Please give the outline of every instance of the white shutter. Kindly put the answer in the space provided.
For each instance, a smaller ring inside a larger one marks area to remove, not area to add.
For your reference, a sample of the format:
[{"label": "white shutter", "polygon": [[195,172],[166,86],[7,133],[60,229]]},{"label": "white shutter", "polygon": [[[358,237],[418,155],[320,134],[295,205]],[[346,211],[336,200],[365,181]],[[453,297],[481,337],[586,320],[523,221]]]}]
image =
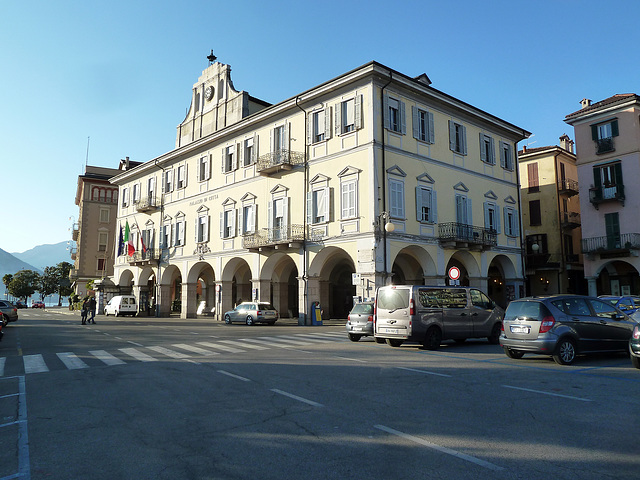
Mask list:
[{"label": "white shutter", "polygon": [[273,201],[269,201],[267,205],[268,206],[267,219],[267,226],[269,230],[272,230],[273,226],[273,212],[274,208]]},{"label": "white shutter", "polygon": [[236,145],[235,152],[232,159],[232,169],[237,171],[238,167],[238,162],[240,154],[240,152],[242,148],[241,144],[237,143]]},{"label": "white shutter", "polygon": [[[480,131],[479,137],[480,147],[480,151],[481,161],[486,162],[487,158],[485,146],[485,135],[481,132]],[[485,205],[486,207],[486,203],[485,201]]]},{"label": "white shutter", "polygon": [[221,213],[220,211],[220,238],[225,238],[224,231],[224,209]]},{"label": "white shutter", "polygon": [[[416,199],[416,219],[418,222],[422,221],[422,189],[420,186],[416,187],[415,195]],[[414,128],[414,132],[415,134],[415,130]]]},{"label": "white shutter", "polygon": [[253,142],[252,157],[251,162],[254,163],[257,161],[258,155],[258,143],[259,137],[257,133],[255,133],[253,138]]},{"label": "white shutter", "polygon": [[311,191],[307,192],[306,205],[306,218],[307,224],[311,224],[314,223],[313,214],[313,193],[314,192]]},{"label": "white shutter", "polygon": [[249,217],[247,225],[250,232],[255,232],[257,223],[256,224],[257,214],[257,205],[255,204],[250,206],[251,207],[249,211]]},{"label": "white shutter", "polygon": [[331,107],[327,106],[325,110],[325,140],[327,140],[331,138],[332,129],[331,126],[331,117],[332,119],[331,111]]},{"label": "white shutter", "polygon": [[289,134],[290,126],[289,122],[285,122],[283,130],[283,136],[282,147],[285,151],[290,149],[289,142],[290,135]]},{"label": "white shutter", "polygon": [[241,206],[238,210],[238,223],[239,235],[242,235],[248,232],[248,227],[246,230],[245,227],[244,222],[248,221],[249,213],[248,208],[247,211],[247,217],[246,221],[244,218],[245,214],[244,216],[245,207]]},{"label": "white shutter", "polygon": [[383,110],[384,128],[386,129],[390,129],[390,122],[389,103],[389,99],[388,95],[385,94],[383,98]]},{"label": "white shutter", "polygon": [[335,123],[334,121],[335,133],[336,135],[340,135],[342,132],[342,102],[340,102],[335,105],[335,116],[334,114]]},{"label": "white shutter", "polygon": [[455,131],[455,125],[453,121],[449,120],[449,126],[450,146],[451,151],[455,151],[456,145],[455,137],[456,139]]},{"label": "white shutter", "polygon": [[221,168],[221,172],[224,173],[225,173],[225,165],[226,151],[226,147],[223,147],[222,149]]},{"label": "white shutter", "polygon": [[[500,140],[499,144],[500,154],[500,163],[501,167],[505,168],[506,164],[505,151],[504,146],[504,142]],[[505,229],[507,225],[507,224],[505,220]]]},{"label": "white shutter", "polygon": [[307,144],[312,144],[313,142],[313,133],[315,125],[314,124],[314,116],[315,116],[313,112],[312,112],[307,115],[306,134]]},{"label": "white shutter", "polygon": [[231,235],[229,236],[233,237],[237,236],[237,232],[236,227],[237,223],[238,209],[234,209],[232,210],[233,214],[231,216],[231,222],[230,229]]},{"label": "white shutter", "polygon": [[432,223],[437,223],[437,194],[436,190],[432,190],[431,201],[431,216],[430,221],[434,222]]},{"label": "white shutter", "polygon": [[463,125],[461,125],[462,146],[462,151],[461,153],[465,155],[467,154],[467,146],[466,131],[466,127]]},{"label": "white shutter", "polygon": [[400,127],[400,133],[405,134],[406,134],[406,120],[405,103],[401,101],[398,101],[399,105]]},{"label": "white shutter", "polygon": [[433,113],[429,112],[427,112],[428,128],[428,136],[427,141],[430,143],[435,143],[434,122],[434,117]]},{"label": "white shutter", "polygon": [[412,114],[412,124],[413,138],[419,139],[420,137],[420,129],[418,113],[418,109],[414,106],[412,104],[411,108]]},{"label": "white shutter", "polygon": [[354,102],[354,127],[356,130],[363,128],[362,121],[362,95],[356,95]]},{"label": "white shutter", "polygon": [[283,229],[286,235],[288,231],[289,219],[288,215],[289,207],[289,197],[285,197],[283,200]]},{"label": "white shutter", "polygon": [[331,188],[327,187],[323,189],[322,201],[319,206],[319,210],[323,216],[325,222],[330,221],[330,189]]},{"label": "white shutter", "polygon": [[498,234],[501,233],[501,223],[500,219],[499,206],[496,205],[495,208],[496,226],[496,230]]}]

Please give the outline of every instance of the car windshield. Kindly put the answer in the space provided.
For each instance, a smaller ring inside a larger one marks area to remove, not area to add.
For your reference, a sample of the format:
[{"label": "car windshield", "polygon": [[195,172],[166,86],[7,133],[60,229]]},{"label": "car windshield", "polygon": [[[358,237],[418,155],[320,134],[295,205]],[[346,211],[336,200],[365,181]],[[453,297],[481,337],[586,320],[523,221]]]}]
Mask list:
[{"label": "car windshield", "polygon": [[618,303],[618,298],[614,297],[603,297],[605,298],[601,298],[601,300],[611,303],[612,305],[616,305],[617,301]]},{"label": "car windshield", "polygon": [[541,319],[550,314],[546,306],[537,301],[528,301],[525,300],[521,301],[513,301],[509,303],[505,313],[505,317],[510,319],[522,317],[527,318],[534,318]]},{"label": "car windshield", "polygon": [[359,303],[354,306],[351,312],[353,314],[360,314],[369,315],[373,314],[373,305],[369,303]]},{"label": "car windshield", "polygon": [[271,304],[265,303],[262,303],[258,304],[258,309],[261,310],[275,310],[275,309]]},{"label": "car windshield", "polygon": [[410,290],[407,288],[382,288],[378,291],[377,304],[378,308],[388,310],[394,310],[409,307],[409,294]]}]

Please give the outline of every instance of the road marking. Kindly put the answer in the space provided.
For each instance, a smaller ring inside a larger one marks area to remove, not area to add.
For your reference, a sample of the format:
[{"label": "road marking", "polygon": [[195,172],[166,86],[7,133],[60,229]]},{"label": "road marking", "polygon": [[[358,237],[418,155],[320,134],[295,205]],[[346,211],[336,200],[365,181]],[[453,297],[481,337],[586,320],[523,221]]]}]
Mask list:
[{"label": "road marking", "polygon": [[293,399],[316,407],[322,407],[323,405],[319,403],[298,396],[281,390],[275,389],[271,389],[273,392]]},{"label": "road marking", "polygon": [[363,363],[368,363],[368,362],[364,360],[351,358],[347,357],[338,356],[334,356],[333,358],[337,358],[339,359],[346,360]]},{"label": "road marking", "polygon": [[182,349],[196,353],[207,356],[214,355],[219,355],[219,353],[217,352],[212,352],[212,351],[197,347],[186,344],[173,344],[174,347]]},{"label": "road marking", "polygon": [[107,365],[111,366],[116,365],[125,364],[125,362],[109,353],[103,350],[96,350],[88,352]]},{"label": "road marking", "polygon": [[247,382],[251,382],[251,380],[247,378],[237,375],[231,373],[223,370],[217,370],[217,372],[228,376],[239,380]]},{"label": "road marking", "polygon": [[286,338],[278,337],[257,337],[257,339],[268,341],[272,341],[279,342],[283,343],[284,345],[305,346],[312,345],[312,343],[305,342],[300,340],[291,340]]},{"label": "road marking", "polygon": [[284,339],[291,340],[298,342],[302,341],[307,342],[312,342],[310,343],[305,343],[308,345],[316,343],[326,343],[330,341],[328,339],[324,339],[314,338],[312,336],[302,337],[298,335],[293,336],[281,335],[275,338],[280,338]]},{"label": "road marking", "polygon": [[172,358],[180,359],[184,359],[189,358],[189,355],[174,351],[175,350],[168,349],[164,347],[158,346],[151,346],[147,348],[158,353],[168,356]]},{"label": "road marking", "polygon": [[80,359],[72,352],[64,352],[56,354],[60,360],[64,363],[67,368],[71,370],[78,369],[88,368],[88,365]]},{"label": "road marking", "polygon": [[590,399],[560,394],[543,391],[531,389],[512,386],[506,385],[502,385],[503,387],[517,390],[524,391],[546,395],[564,398],[582,401],[587,402],[593,401]]},{"label": "road marking", "polygon": [[396,367],[396,368],[408,371],[420,373],[424,374],[440,376],[445,377],[453,377],[450,375],[433,372],[417,369],[410,368],[404,367]]},{"label": "road marking", "polygon": [[452,456],[456,457],[494,471],[502,471],[504,468],[491,463],[469,455],[441,446],[420,438],[398,431],[382,425],[374,425],[375,428],[400,437],[413,442]]},{"label": "road marking", "polygon": [[4,376],[4,370],[6,361],[6,357],[2,357],[1,359],[0,357],[0,377],[3,376]]},{"label": "road marking", "polygon": [[148,362],[157,361],[155,358],[141,352],[136,349],[132,348],[123,348],[118,350],[140,361],[144,362]]},{"label": "road marking", "polygon": [[48,372],[49,368],[47,367],[41,354],[34,355],[27,355],[23,356],[23,360],[25,372],[25,374]]},{"label": "road marking", "polygon": [[131,341],[127,341],[127,343],[129,343],[139,347],[144,347],[144,345]]},{"label": "road marking", "polygon": [[293,346],[294,345],[287,345],[281,342],[268,341],[266,340],[250,338],[243,338],[242,341],[247,342],[256,343],[262,345],[266,345],[272,347],[285,348],[289,348]]},{"label": "road marking", "polygon": [[296,337],[303,337],[306,341],[306,339],[311,340],[315,342],[322,343],[329,343],[335,341],[335,339],[334,338],[330,338],[324,337],[314,334],[296,334]]},{"label": "road marking", "polygon": [[250,344],[242,342],[230,340],[221,340],[221,342],[226,343],[244,348],[256,350],[267,350],[270,348],[263,346]]},{"label": "road marking", "polygon": [[198,342],[198,345],[202,345],[206,347],[209,347],[221,350],[232,353],[241,353],[245,351],[243,350],[226,345],[222,345],[208,342]]}]

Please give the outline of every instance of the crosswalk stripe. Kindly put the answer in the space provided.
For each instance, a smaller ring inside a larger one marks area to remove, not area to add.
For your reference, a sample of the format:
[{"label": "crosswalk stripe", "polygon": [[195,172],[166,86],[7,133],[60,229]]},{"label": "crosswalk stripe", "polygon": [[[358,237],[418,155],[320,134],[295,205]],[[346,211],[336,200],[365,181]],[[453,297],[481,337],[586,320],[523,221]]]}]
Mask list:
[{"label": "crosswalk stripe", "polygon": [[303,337],[299,336],[291,336],[281,335],[277,338],[296,340],[294,341],[302,341],[314,343],[326,343],[330,340],[327,339],[315,338],[312,336]]},{"label": "crosswalk stripe", "polygon": [[277,347],[284,348],[291,347],[294,345],[287,345],[281,342],[268,341],[260,339],[255,338],[243,338],[242,341],[256,343],[262,345],[267,345],[273,347]]},{"label": "crosswalk stripe", "polygon": [[258,339],[262,339],[270,341],[281,342],[282,342],[287,345],[302,346],[312,345],[313,344],[308,342],[301,340],[303,339],[297,339],[299,340],[285,338],[281,336],[282,337],[257,337]]},{"label": "crosswalk stripe", "polygon": [[206,347],[209,347],[225,351],[232,353],[240,353],[245,351],[243,350],[226,345],[222,345],[208,342],[198,342],[197,341],[198,345],[202,345]]},{"label": "crosswalk stripe", "polygon": [[182,349],[203,355],[219,355],[219,353],[208,350],[194,346],[185,344],[173,344],[174,347]]},{"label": "crosswalk stripe", "polygon": [[0,377],[3,376],[4,376],[4,369],[6,361],[6,357],[2,357],[1,359],[0,357]]},{"label": "crosswalk stripe", "polygon": [[125,362],[118,358],[103,350],[97,350],[88,352],[104,363],[109,366],[116,365],[125,364]]},{"label": "crosswalk stripe", "polygon": [[60,360],[64,363],[67,368],[71,370],[78,369],[88,368],[88,365],[74,354],[75,353],[69,352],[63,352],[56,354]]},{"label": "crosswalk stripe", "polygon": [[181,359],[189,358],[190,356],[164,347],[158,346],[151,346],[147,348],[158,353],[168,356],[172,358]]},{"label": "crosswalk stripe", "polygon": [[123,348],[118,350],[136,359],[143,362],[149,362],[156,361],[158,360],[134,348]]},{"label": "crosswalk stripe", "polygon": [[301,338],[312,340],[316,342],[323,343],[328,343],[334,341],[335,341],[335,339],[326,337],[319,336],[315,334],[296,334],[296,337],[303,337]]},{"label": "crosswalk stripe", "polygon": [[48,372],[49,368],[45,364],[43,356],[40,354],[36,354],[34,355],[27,355],[23,356],[23,361],[26,374],[35,373]]},{"label": "crosswalk stripe", "polygon": [[248,344],[248,343],[230,340],[221,340],[221,342],[226,343],[244,348],[256,350],[267,350],[270,348],[269,347],[257,345]]}]

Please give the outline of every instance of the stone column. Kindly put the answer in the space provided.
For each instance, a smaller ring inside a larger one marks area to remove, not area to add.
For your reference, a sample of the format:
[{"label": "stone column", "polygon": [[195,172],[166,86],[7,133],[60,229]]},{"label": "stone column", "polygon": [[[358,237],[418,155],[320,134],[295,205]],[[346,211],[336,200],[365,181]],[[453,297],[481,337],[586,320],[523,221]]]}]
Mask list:
[{"label": "stone column", "polygon": [[598,295],[597,290],[597,278],[599,277],[586,277],[588,284],[588,294],[592,296],[596,296]]},{"label": "stone column", "polygon": [[197,283],[182,283],[181,300],[181,318],[196,318],[197,314]]},{"label": "stone column", "polygon": [[158,285],[157,290],[156,307],[157,315],[160,317],[166,317],[170,315],[171,311],[171,289],[170,285]]}]

